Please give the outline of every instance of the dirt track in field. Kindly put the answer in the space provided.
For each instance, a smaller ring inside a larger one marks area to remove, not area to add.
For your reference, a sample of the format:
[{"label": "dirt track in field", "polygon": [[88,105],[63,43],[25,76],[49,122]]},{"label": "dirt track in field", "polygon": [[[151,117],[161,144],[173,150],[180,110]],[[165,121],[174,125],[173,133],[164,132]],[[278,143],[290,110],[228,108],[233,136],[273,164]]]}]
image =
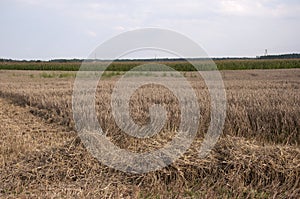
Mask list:
[{"label": "dirt track in field", "polygon": [[64,144],[66,140],[66,134],[67,136],[66,128],[53,124],[46,123],[40,118],[35,116],[31,113],[29,108],[22,107],[15,105],[7,99],[0,98],[0,128],[1,142],[0,146],[1,150],[1,161],[0,165],[3,166],[3,162],[9,162],[20,157],[28,155],[33,152],[36,152],[46,150],[50,148],[57,147]]},{"label": "dirt track in field", "polygon": [[65,197],[69,198],[96,197],[100,198],[105,195],[107,197],[114,197],[114,195],[130,197],[137,195],[131,191],[138,189],[135,185],[125,185],[127,181],[113,174],[107,167],[105,168],[92,157],[80,143],[75,132],[55,123],[50,123],[43,119],[33,114],[31,107],[22,107],[11,102],[11,100],[0,98],[0,182],[0,198],[58,198]]}]

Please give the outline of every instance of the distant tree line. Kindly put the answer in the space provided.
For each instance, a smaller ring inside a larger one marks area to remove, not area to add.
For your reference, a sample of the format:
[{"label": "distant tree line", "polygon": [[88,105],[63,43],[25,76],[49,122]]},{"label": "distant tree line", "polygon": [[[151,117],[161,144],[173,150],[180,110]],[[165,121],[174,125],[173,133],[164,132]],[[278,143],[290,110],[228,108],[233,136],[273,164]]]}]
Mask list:
[{"label": "distant tree line", "polygon": [[[75,59],[77,58],[71,59],[55,59],[46,61],[40,60],[20,60],[8,59],[0,58],[0,62],[24,62],[39,63],[43,62],[58,63],[65,63],[84,62],[82,61],[91,62],[96,62],[94,61],[101,62],[115,61],[122,62],[133,62],[138,61],[136,62],[145,61],[149,61],[153,62],[157,61],[164,62],[171,62],[191,60],[195,61],[200,60],[206,60],[210,58],[185,58],[187,59],[181,58],[168,58],[138,59],[121,59],[117,60],[101,59]],[[211,58],[211,59],[216,61],[221,60],[245,60],[266,59],[300,59],[300,54],[293,53],[295,54],[285,54],[275,55],[257,56],[256,58],[242,57],[231,57],[215,58]]]},{"label": "distant tree line", "polygon": [[277,55],[273,55],[259,56],[258,59],[298,59],[300,58],[300,54],[299,54],[293,53],[295,54],[285,54]]}]

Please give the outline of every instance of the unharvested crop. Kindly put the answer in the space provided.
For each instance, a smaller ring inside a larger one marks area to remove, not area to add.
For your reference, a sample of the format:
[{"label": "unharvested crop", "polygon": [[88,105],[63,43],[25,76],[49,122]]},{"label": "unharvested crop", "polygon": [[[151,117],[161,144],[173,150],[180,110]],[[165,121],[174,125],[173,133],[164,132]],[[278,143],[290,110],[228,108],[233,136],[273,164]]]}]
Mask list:
[{"label": "unharvested crop", "polygon": [[[300,68],[300,59],[228,59],[222,60],[223,59],[214,61],[219,70],[234,70],[257,69],[279,69]],[[12,61],[6,62],[4,61],[0,62],[0,69],[15,70],[41,70],[45,71],[49,70],[54,71],[78,71],[80,68],[82,62],[80,61],[56,62],[40,61],[33,62],[35,61]],[[141,64],[148,63],[158,63],[165,64],[170,67],[178,71],[197,71],[189,62],[182,60],[158,60],[138,61],[134,60],[130,61],[119,61],[121,60],[112,62],[106,70],[111,71],[128,71]],[[109,61],[96,61],[91,61],[87,62],[90,66],[90,70],[104,70],[104,67],[110,63]],[[201,63],[205,62],[205,60],[189,60],[195,63]],[[154,67],[153,70],[160,70],[160,68]],[[101,64],[103,67],[99,67]]]}]

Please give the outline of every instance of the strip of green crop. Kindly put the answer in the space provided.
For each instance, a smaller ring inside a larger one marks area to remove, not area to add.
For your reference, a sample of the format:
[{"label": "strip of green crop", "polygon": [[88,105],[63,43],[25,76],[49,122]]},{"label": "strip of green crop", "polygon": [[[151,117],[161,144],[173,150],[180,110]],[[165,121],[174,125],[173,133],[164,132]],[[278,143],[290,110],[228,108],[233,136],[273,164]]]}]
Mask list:
[{"label": "strip of green crop", "polygon": [[[258,69],[281,69],[296,68],[300,68],[300,59],[292,59],[264,60],[249,59],[245,60],[218,60],[214,62],[219,70],[235,70]],[[79,71],[82,62],[55,63],[49,62],[0,62],[0,69],[13,70],[38,70],[61,71]],[[170,61],[168,62],[152,62],[153,67],[151,67],[151,71],[161,71],[160,66],[154,63],[164,64],[178,71],[196,71],[193,65],[188,62],[182,61]],[[110,71],[128,71],[140,65],[145,64],[150,62],[125,61],[121,62],[114,62],[105,70]],[[93,70],[100,71],[104,69],[106,63],[100,62],[95,63],[91,62],[86,64],[86,69],[93,71]],[[208,70],[212,63],[206,64],[202,61],[196,61],[192,62],[199,66],[197,69],[204,70]]]}]

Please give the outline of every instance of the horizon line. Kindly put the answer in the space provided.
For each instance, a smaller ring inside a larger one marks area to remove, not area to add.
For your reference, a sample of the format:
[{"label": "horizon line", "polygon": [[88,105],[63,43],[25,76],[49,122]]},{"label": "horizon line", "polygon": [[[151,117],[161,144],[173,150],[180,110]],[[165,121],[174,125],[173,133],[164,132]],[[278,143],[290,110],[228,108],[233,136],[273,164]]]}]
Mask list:
[{"label": "horizon line", "polygon": [[36,62],[39,61],[43,62],[60,61],[145,61],[150,60],[148,61],[159,60],[171,60],[169,61],[176,60],[197,60],[210,59],[214,60],[231,59],[252,59],[271,58],[275,57],[282,58],[286,58],[284,57],[293,58],[300,58],[300,53],[285,53],[283,54],[271,54],[267,55],[251,56],[221,56],[201,57],[187,57],[183,58],[179,57],[167,57],[139,58],[126,58],[112,59],[106,58],[108,59],[102,58],[62,58],[42,59],[26,59],[4,58],[0,57],[0,61],[5,61],[28,62],[32,61]]}]

